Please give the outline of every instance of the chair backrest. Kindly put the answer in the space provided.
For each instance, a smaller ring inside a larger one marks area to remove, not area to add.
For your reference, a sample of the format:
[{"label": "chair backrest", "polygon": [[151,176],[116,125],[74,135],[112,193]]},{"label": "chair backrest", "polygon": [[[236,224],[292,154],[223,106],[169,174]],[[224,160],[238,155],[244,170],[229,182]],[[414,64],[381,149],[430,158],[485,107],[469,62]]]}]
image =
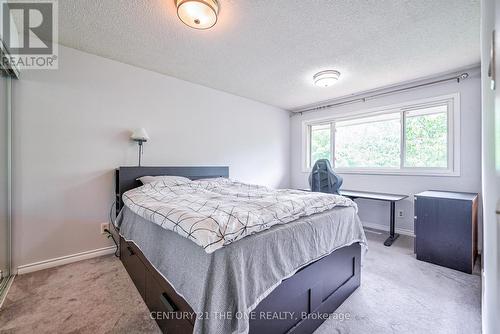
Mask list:
[{"label": "chair backrest", "polygon": [[343,182],[342,177],[336,174],[331,167],[329,160],[325,159],[321,159],[316,161],[312,169],[312,171],[309,177],[309,182],[312,192],[322,192],[326,193],[339,194],[339,190]]}]

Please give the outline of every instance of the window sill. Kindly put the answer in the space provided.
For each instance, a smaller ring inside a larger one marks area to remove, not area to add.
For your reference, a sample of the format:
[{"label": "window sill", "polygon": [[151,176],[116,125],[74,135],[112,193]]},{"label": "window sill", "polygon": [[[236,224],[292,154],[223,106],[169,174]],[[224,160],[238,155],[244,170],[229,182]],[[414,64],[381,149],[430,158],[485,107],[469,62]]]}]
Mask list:
[{"label": "window sill", "polygon": [[[440,170],[384,170],[362,169],[346,169],[334,168],[334,171],[339,174],[347,174],[370,175],[376,175],[399,176],[412,176],[435,177],[460,177],[460,171]],[[302,173],[311,173],[311,168],[307,169],[303,169]]]}]

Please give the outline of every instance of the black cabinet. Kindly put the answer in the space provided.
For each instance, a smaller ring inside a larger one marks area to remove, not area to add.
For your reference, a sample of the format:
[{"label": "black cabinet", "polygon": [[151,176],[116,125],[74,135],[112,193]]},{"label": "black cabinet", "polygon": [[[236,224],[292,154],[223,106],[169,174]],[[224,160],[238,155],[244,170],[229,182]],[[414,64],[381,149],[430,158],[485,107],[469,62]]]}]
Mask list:
[{"label": "black cabinet", "polygon": [[469,273],[472,273],[475,259],[477,255],[477,224],[478,194],[436,191],[426,191],[415,195],[415,226],[416,242],[415,247],[417,259]]}]

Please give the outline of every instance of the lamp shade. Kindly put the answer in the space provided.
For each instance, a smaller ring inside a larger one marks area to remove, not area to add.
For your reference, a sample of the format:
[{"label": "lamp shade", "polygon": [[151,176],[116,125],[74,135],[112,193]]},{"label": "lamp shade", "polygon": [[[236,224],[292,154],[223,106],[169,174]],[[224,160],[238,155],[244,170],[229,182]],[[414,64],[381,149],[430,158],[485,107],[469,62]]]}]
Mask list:
[{"label": "lamp shade", "polygon": [[139,128],[134,130],[130,138],[135,141],[138,141],[145,142],[149,140],[149,137],[145,129],[143,128]]}]

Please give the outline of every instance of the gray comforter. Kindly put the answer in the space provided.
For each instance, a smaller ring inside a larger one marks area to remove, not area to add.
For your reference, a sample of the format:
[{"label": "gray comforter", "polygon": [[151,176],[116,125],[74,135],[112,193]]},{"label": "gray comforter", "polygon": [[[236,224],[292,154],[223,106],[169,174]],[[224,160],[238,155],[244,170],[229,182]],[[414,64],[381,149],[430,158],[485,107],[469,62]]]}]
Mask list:
[{"label": "gray comforter", "polygon": [[358,242],[366,246],[366,239],[355,207],[339,207],[285,224],[276,225],[269,229],[252,235],[230,244],[212,253],[207,253],[194,242],[174,232],[165,229],[141,217],[125,207],[116,222],[121,226],[120,232],[125,239],[134,241],[148,259],[165,278],[198,314],[203,312],[203,317],[196,320],[194,333],[247,333],[249,327],[248,314],[285,279],[291,276],[302,267],[331,253],[338,248]]}]

